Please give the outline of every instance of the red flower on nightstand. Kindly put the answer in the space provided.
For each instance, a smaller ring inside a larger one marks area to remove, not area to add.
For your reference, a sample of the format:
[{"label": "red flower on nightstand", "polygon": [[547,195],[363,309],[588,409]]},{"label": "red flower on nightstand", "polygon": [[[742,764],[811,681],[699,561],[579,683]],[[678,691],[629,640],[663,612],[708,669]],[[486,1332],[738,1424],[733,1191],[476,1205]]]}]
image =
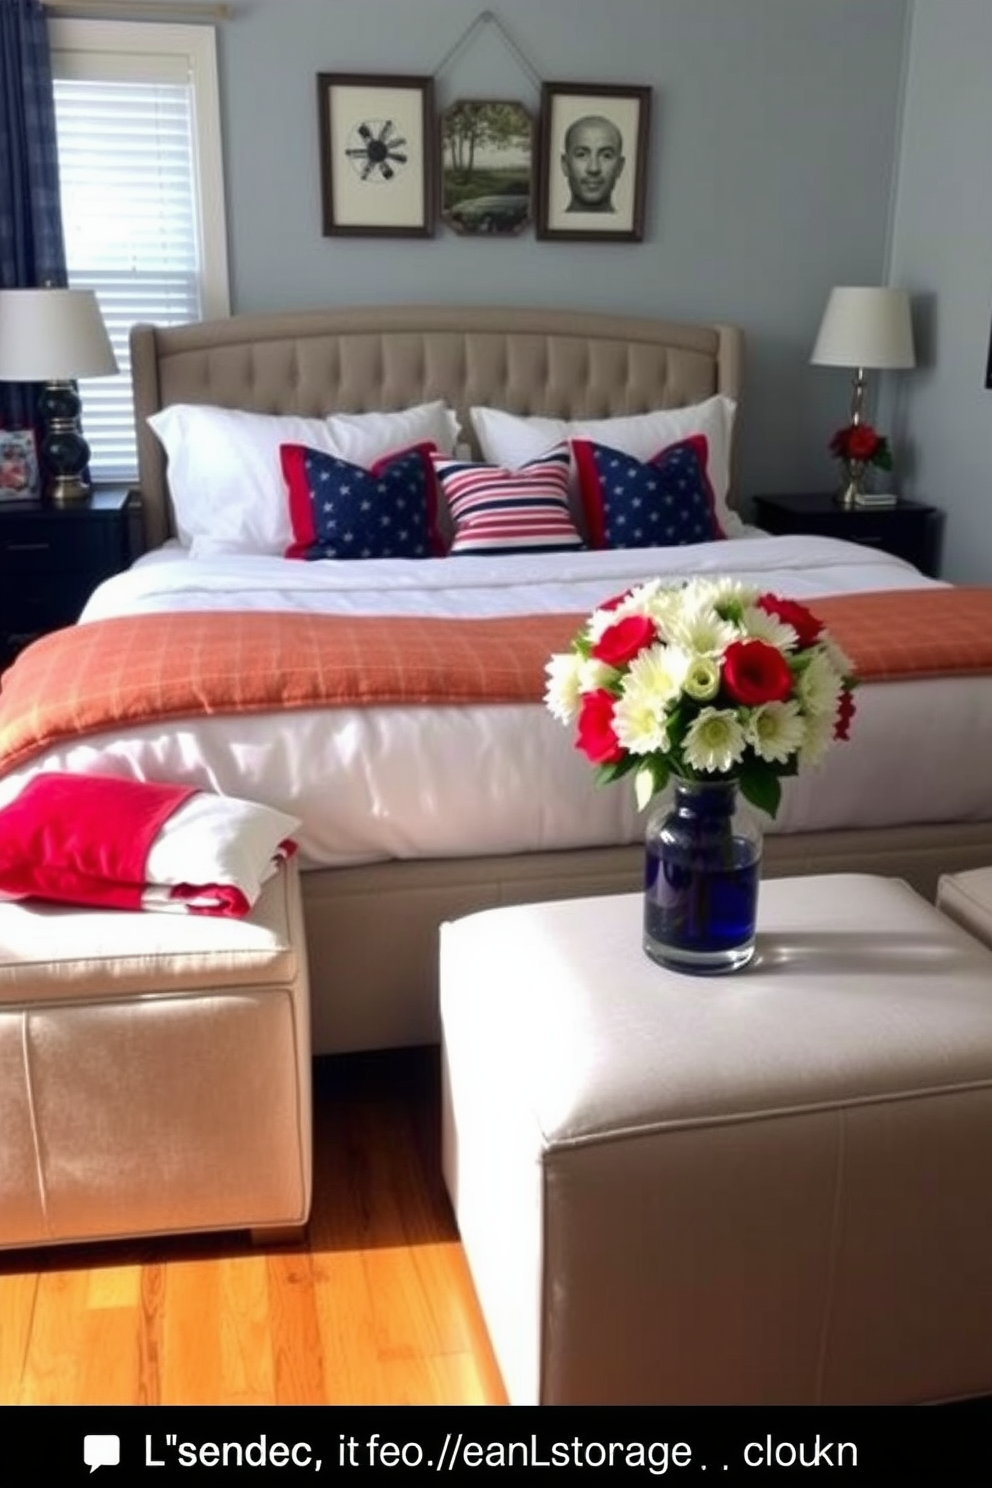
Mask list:
[{"label": "red flower on nightstand", "polygon": [[845,462],[857,461],[887,470],[892,470],[892,455],[887,439],[880,435],[870,424],[859,423],[846,426],[835,433],[829,443],[830,453]]}]

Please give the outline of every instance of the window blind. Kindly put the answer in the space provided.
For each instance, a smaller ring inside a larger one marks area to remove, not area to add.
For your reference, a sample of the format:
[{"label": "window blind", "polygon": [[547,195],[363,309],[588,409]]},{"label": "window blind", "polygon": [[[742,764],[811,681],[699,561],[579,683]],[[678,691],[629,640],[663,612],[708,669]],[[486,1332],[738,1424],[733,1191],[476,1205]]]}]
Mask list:
[{"label": "window blind", "polygon": [[137,320],[166,325],[226,316],[230,309],[215,29],[209,25],[54,18],[49,24],[69,284],[95,290],[122,370],[117,377],[82,381],[83,428],[92,450],[91,471],[97,483],[134,480],[137,470],[129,346],[129,329]]},{"label": "window blind", "polygon": [[95,290],[121,370],[117,377],[81,380],[84,432],[90,445],[93,476],[101,480],[131,480],[137,472],[128,339],[131,325],[140,320],[168,326],[202,317],[192,88],[185,81],[121,81],[85,78],[55,78],[55,96],[61,195],[70,286]]}]

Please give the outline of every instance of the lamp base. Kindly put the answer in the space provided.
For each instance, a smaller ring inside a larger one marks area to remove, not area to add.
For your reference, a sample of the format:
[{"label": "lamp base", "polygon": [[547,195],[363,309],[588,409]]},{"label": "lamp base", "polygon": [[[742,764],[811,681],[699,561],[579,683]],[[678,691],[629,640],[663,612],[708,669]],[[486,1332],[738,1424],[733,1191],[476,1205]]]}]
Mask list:
[{"label": "lamp base", "polygon": [[69,474],[61,474],[53,477],[47,489],[48,499],[55,505],[74,505],[89,501],[92,493],[92,487],[78,476]]},{"label": "lamp base", "polygon": [[862,504],[864,496],[864,481],[868,466],[865,460],[850,459],[844,462],[844,482],[835,497],[837,505],[846,510],[854,509]]},{"label": "lamp base", "polygon": [[91,450],[81,431],[79,421],[81,405],[77,389],[70,382],[49,382],[42,389],[37,406],[44,428],[40,451],[42,468],[46,477],[45,485],[47,497],[55,505],[72,505],[88,500],[92,491],[86,477]]}]

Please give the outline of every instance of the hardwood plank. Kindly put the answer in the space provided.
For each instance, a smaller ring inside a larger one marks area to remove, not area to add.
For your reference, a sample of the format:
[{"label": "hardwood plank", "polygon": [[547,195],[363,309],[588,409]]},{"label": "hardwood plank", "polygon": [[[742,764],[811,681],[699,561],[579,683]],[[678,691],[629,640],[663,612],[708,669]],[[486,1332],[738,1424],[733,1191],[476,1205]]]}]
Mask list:
[{"label": "hardwood plank", "polygon": [[[74,1398],[81,1404],[136,1404],[139,1396],[138,1351],[138,1307],[105,1306],[88,1306],[80,1322],[76,1350],[76,1384]],[[89,1281],[99,1274],[99,1266],[85,1273]]]},{"label": "hardwood plank", "polygon": [[0,1403],[295,1404],[500,1404],[506,1399],[477,1304],[440,1171],[440,1087],[437,1049],[317,1060],[314,1079],[315,1191],[311,1220],[302,1241],[254,1246],[246,1234],[225,1234],[4,1253],[0,1258]]},{"label": "hardwood plank", "polygon": [[28,1367],[27,1359],[29,1342],[32,1330],[39,1277],[32,1272],[8,1271],[11,1257],[4,1257],[5,1265],[0,1275],[0,1403],[20,1403],[22,1390]]},{"label": "hardwood plank", "polygon": [[166,1266],[157,1260],[150,1260],[141,1267],[140,1314],[136,1345],[137,1359],[137,1404],[158,1405],[162,1400],[161,1372],[163,1319],[165,1294]]},{"label": "hardwood plank", "polygon": [[301,1249],[297,1251],[273,1251],[267,1258],[274,1404],[326,1404],[325,1383],[324,1346],[317,1315],[313,1258],[309,1250]]},{"label": "hardwood plank", "polygon": [[[88,1318],[86,1303],[89,1286],[88,1270],[73,1268],[70,1261],[68,1269],[43,1271],[39,1276],[36,1301],[19,1400],[19,1404],[38,1405],[87,1403],[80,1367]],[[112,1393],[112,1384],[108,1383],[108,1404]]]}]

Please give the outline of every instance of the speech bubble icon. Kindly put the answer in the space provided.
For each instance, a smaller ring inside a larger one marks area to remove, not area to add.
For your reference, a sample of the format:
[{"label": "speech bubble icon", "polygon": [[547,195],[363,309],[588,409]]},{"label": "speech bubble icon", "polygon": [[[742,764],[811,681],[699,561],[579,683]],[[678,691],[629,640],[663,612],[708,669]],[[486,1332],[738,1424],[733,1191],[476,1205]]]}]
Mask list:
[{"label": "speech bubble icon", "polygon": [[116,1466],[120,1464],[120,1437],[116,1434],[89,1434],[84,1436],[83,1449],[84,1462],[90,1469],[91,1473],[103,1465]]}]

